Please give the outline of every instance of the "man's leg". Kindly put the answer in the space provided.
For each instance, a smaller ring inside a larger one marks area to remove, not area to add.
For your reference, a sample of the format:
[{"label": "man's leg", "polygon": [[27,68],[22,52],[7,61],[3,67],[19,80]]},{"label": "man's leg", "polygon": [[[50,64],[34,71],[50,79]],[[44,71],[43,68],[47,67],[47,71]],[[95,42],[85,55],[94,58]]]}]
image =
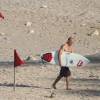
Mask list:
[{"label": "man's leg", "polygon": [[55,90],[56,89],[56,85],[62,77],[59,75],[54,82],[52,86]]},{"label": "man's leg", "polygon": [[66,88],[68,91],[69,87],[69,81],[67,76],[66,78]]},{"label": "man's leg", "polygon": [[71,88],[69,88],[69,77],[66,77],[66,90],[71,90]]}]

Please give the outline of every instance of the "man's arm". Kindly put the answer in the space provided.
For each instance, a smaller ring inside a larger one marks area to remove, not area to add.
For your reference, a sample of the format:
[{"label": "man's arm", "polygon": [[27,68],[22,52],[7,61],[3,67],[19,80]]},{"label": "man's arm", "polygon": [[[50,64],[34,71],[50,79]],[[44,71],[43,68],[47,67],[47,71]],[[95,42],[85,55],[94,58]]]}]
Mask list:
[{"label": "man's arm", "polygon": [[69,47],[66,45],[64,45],[63,48],[64,51],[70,53],[72,53],[74,51],[73,48],[74,47],[70,47],[70,50],[68,50]]},{"label": "man's arm", "polygon": [[62,45],[59,50],[58,55],[58,59],[60,67],[61,65],[61,55],[63,51],[63,45]]},{"label": "man's arm", "polygon": [[74,48],[72,46],[72,52],[74,52]]},{"label": "man's arm", "polygon": [[71,49],[70,53],[73,53],[74,51],[73,47],[71,47]]}]

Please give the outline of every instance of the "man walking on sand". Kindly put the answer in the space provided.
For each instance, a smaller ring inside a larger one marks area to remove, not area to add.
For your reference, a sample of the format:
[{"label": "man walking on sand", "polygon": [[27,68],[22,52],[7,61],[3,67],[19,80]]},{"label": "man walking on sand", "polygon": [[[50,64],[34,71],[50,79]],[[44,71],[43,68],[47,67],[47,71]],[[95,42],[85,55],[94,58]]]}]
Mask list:
[{"label": "man walking on sand", "polygon": [[65,77],[66,79],[66,88],[68,91],[69,87],[69,77],[71,74],[70,70],[68,66],[62,66],[61,63],[61,56],[63,52],[65,52],[72,53],[73,51],[73,45],[72,47],[73,43],[73,38],[71,37],[69,37],[66,43],[61,46],[59,50],[59,55],[58,56],[59,62],[60,68],[61,66],[60,72],[56,79],[52,85],[53,88],[56,89],[56,85],[62,77]]}]

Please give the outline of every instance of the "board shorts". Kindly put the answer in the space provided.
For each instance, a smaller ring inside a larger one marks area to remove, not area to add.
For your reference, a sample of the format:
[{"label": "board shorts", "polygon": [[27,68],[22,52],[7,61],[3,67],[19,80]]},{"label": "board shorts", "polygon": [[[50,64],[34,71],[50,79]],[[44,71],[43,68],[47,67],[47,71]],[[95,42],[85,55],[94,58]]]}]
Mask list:
[{"label": "board shorts", "polygon": [[71,73],[68,67],[64,66],[62,66],[60,71],[59,76],[63,77],[67,77],[71,75]]}]

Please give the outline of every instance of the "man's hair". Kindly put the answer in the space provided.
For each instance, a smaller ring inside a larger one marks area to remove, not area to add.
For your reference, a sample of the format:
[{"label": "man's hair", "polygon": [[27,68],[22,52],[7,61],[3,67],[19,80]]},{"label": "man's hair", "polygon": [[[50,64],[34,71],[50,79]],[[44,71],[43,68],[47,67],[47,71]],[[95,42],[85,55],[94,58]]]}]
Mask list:
[{"label": "man's hair", "polygon": [[70,37],[69,37],[67,41],[69,41],[74,38]]}]

